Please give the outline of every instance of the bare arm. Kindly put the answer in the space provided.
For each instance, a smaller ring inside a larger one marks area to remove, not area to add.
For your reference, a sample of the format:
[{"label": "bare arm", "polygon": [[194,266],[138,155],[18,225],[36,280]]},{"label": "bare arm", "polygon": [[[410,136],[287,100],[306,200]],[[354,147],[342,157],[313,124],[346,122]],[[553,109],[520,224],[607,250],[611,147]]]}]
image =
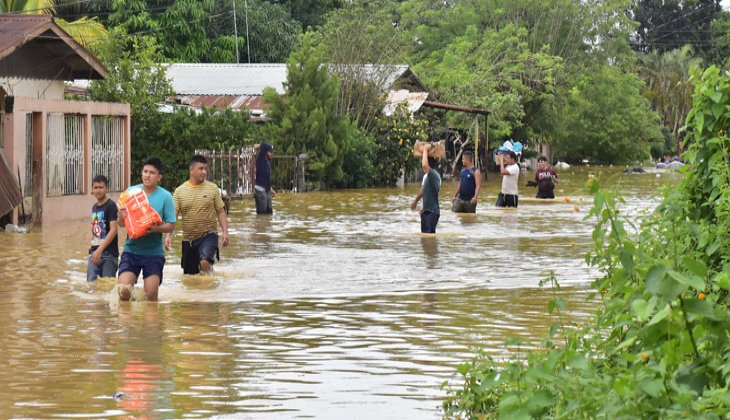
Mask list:
[{"label": "bare arm", "polygon": [[[163,248],[167,251],[171,248],[172,240],[172,231],[164,234]],[[180,216],[179,207],[178,203],[176,203],[176,217],[178,220]]]},{"label": "bare arm", "polygon": [[430,167],[428,163],[428,151],[433,147],[429,144],[424,146],[423,150],[421,163],[423,172],[426,174],[430,171]]},{"label": "bare arm", "polygon": [[476,186],[474,197],[471,200],[472,203],[476,204],[481,189],[482,177],[480,170],[477,169],[474,174],[475,178]]},{"label": "bare arm", "polygon": [[460,190],[460,177],[459,180],[457,183],[457,184],[454,195],[454,199],[458,198]]},{"label": "bare arm", "polygon": [[158,225],[152,226],[149,230],[149,232],[155,233],[159,233],[168,234],[173,232],[174,231],[175,223],[173,222],[168,222]]},{"label": "bare arm", "polygon": [[109,230],[105,239],[97,248],[92,254],[92,262],[98,265],[101,261],[101,257],[105,249],[111,244],[113,240],[117,240],[117,233],[118,229],[117,225],[117,221],[110,221],[110,226]]},{"label": "bare arm", "polygon": [[500,169],[500,173],[503,175],[510,175],[510,173],[506,168],[504,165],[504,155],[501,155],[499,159]]},{"label": "bare arm", "polygon": [[119,208],[118,213],[118,217],[117,224],[118,222],[118,227],[125,227],[124,220],[127,214],[126,209],[127,208]]},{"label": "bare arm", "polygon": [[423,196],[424,191],[424,187],[422,185],[421,187],[415,198],[412,203],[411,206],[412,209],[415,210],[419,201],[420,201]]},{"label": "bare arm", "polygon": [[227,216],[225,212],[225,208],[221,208],[218,212],[218,217],[220,225],[222,230],[221,239],[222,244],[224,247],[228,245],[229,241],[228,233],[228,229]]}]

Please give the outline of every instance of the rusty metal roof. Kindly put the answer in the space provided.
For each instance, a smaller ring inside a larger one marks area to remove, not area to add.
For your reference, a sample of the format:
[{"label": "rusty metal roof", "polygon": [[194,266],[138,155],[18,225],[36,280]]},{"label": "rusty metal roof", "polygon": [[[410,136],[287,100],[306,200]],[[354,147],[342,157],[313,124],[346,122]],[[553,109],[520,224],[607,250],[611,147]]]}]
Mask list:
[{"label": "rusty metal roof", "polygon": [[10,77],[54,80],[101,79],[107,77],[108,71],[99,60],[79,44],[53,21],[51,15],[34,15],[0,14],[0,77]]}]

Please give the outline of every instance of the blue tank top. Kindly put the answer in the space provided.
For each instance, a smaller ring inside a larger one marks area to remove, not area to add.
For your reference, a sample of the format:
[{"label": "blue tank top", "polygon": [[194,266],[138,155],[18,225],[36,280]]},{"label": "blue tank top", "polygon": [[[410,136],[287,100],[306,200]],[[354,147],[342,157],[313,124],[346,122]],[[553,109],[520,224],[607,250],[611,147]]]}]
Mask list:
[{"label": "blue tank top", "polygon": [[471,169],[463,168],[460,173],[459,199],[463,200],[470,200],[474,197],[476,189],[476,182],[475,175],[476,167],[473,166]]}]

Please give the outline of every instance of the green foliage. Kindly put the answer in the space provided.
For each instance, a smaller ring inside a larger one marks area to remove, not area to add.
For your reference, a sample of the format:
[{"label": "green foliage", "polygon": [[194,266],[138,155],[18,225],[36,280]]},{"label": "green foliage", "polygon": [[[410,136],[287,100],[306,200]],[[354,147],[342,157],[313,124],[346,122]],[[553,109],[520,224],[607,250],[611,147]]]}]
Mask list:
[{"label": "green foliage", "polygon": [[343,188],[362,188],[373,187],[375,180],[374,158],[375,146],[374,138],[363,131],[358,129],[353,129],[350,148],[344,157],[343,164],[343,178],[336,186]]},{"label": "green foliage", "polygon": [[110,70],[109,76],[105,79],[91,82],[89,89],[89,94],[92,100],[131,103],[133,139],[138,133],[134,128],[146,125],[145,119],[154,118],[157,114],[158,104],[163,103],[168,96],[172,95],[172,89],[165,75],[164,65],[160,64],[162,57],[154,38],[145,36],[126,38],[123,30],[118,28],[113,31],[112,36],[95,47],[94,51]]},{"label": "green foliage", "polygon": [[659,115],[661,124],[669,129],[675,141],[671,148],[680,150],[680,130],[692,105],[692,92],[694,88],[689,79],[691,69],[702,65],[702,60],[696,57],[692,48],[688,45],[680,49],[671,50],[660,53],[656,51],[640,54],[636,70],[639,76],[644,82],[642,93],[650,102],[652,107]]},{"label": "green foliage", "polygon": [[656,114],[652,112],[647,101],[640,93],[641,84],[635,75],[627,73],[616,67],[602,66],[592,66],[577,77],[565,94],[565,102],[556,112],[561,114],[564,131],[555,143],[556,157],[569,162],[577,162],[584,159],[599,163],[627,163],[644,160],[649,157],[649,143],[663,140]]},{"label": "green foliage", "polygon": [[301,48],[292,54],[289,60],[285,95],[280,95],[272,88],[267,88],[264,92],[264,99],[269,105],[267,113],[273,121],[267,127],[273,142],[282,153],[295,155],[303,153],[309,155],[308,172],[312,180],[322,184],[325,188],[333,186],[343,179],[343,158],[349,151],[353,127],[347,116],[337,113],[337,105],[339,97],[339,84],[337,78],[330,74],[326,65],[323,61],[324,53],[321,47],[315,46],[312,32],[303,35]]},{"label": "green foliage", "polygon": [[412,153],[414,143],[418,140],[423,141],[428,141],[427,127],[428,121],[421,119],[414,119],[404,104],[400,104],[392,115],[387,117],[381,117],[378,122],[376,130],[375,149],[375,162],[376,184],[390,186],[394,185],[401,175],[402,171],[409,173],[417,165]]},{"label": "green foliage", "polygon": [[[393,24],[396,5],[390,0],[369,1],[365,0],[358,0],[330,14],[326,23],[317,31],[321,35],[320,42],[324,45],[327,63],[331,63],[331,71],[337,74],[340,81],[340,89],[339,112],[348,114],[355,125],[372,134],[377,119],[382,113],[385,96],[383,92],[385,86],[395,90],[411,86],[387,86],[392,83],[393,65],[403,63],[411,42],[403,35],[403,31]],[[374,66],[351,65],[354,63],[366,63]]]},{"label": "green foliage", "polygon": [[637,51],[654,51],[664,52],[687,45],[691,45],[704,56],[710,55],[712,48],[712,43],[707,42],[712,23],[716,16],[722,9],[719,0],[677,0],[671,1],[635,0],[632,10],[634,18],[639,24],[636,34],[637,39],[634,45]]},{"label": "green foliage", "polygon": [[156,113],[155,118],[147,121],[147,125],[138,129],[138,137],[133,137],[132,154],[132,183],[138,182],[142,162],[150,155],[158,155],[162,160],[166,169],[161,185],[168,189],[173,189],[189,178],[188,163],[196,149],[231,150],[253,145],[258,135],[258,128],[250,122],[248,112],[235,112],[229,109],[223,112],[204,108],[200,113],[188,108],[181,108],[172,113]]},{"label": "green foliage", "polygon": [[443,405],[447,417],[485,418],[490,417],[515,418],[542,417],[574,418],[726,418],[729,412],[730,337],[727,333],[730,311],[727,298],[730,290],[730,139],[725,133],[730,126],[730,74],[722,74],[714,67],[694,76],[696,85],[693,107],[687,120],[688,129],[685,177],[679,186],[667,186],[663,201],[638,229],[620,215],[621,197],[600,189],[596,180],[590,184],[595,203],[588,216],[596,221],[593,233],[594,250],[587,255],[587,262],[599,268],[604,275],[592,285],[600,294],[602,306],[584,327],[562,320],[563,302],[556,298],[548,306],[548,312],[559,315],[542,348],[516,360],[499,362],[482,354],[458,368],[465,381],[460,388],[451,388]]}]

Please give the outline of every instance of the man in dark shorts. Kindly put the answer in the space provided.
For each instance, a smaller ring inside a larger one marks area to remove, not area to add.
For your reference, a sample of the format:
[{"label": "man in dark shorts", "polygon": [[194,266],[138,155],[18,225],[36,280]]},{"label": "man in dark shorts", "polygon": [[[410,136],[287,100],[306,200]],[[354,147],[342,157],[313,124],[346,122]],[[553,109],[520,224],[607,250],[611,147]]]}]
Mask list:
[{"label": "man in dark shorts", "polygon": [[[142,183],[129,188],[141,188],[145,193],[150,206],[157,212],[162,220],[162,224],[154,226],[143,236],[136,239],[127,238],[119,265],[118,289],[120,300],[131,300],[131,289],[136,283],[141,271],[144,281],[144,289],[147,300],[154,301],[158,299],[159,286],[162,281],[165,259],[163,245],[163,234],[173,232],[176,219],[175,210],[172,195],[166,190],[158,185],[162,178],[163,168],[161,160],[155,156],[151,156],[144,162],[141,175]],[[124,227],[124,220],[127,210],[119,209],[119,226]]]},{"label": "man in dark shorts", "polygon": [[455,213],[476,213],[477,201],[481,187],[481,172],[473,164],[473,152],[469,151],[463,151],[462,160],[463,167],[460,173],[460,179],[456,189],[452,210]]},{"label": "man in dark shorts", "polygon": [[516,161],[517,157],[514,151],[507,151],[506,153],[498,155],[498,161],[500,168],[500,173],[503,175],[501,191],[498,196],[496,204],[497,207],[518,207],[518,180],[520,169]]},{"label": "man in dark shorts", "polygon": [[[181,264],[184,274],[210,273],[218,252],[218,239],[217,226],[219,222],[222,230],[221,242],[224,247],[229,243],[227,217],[221,193],[217,185],[207,180],[208,162],[204,156],[194,155],[189,164],[189,180],[177,187],[173,195],[177,215],[182,218],[183,235]],[[171,235],[166,235],[165,248],[169,248],[171,241]]]},{"label": "man in dark shorts", "polygon": [[410,207],[415,210],[419,201],[423,198],[423,206],[420,211],[421,223],[421,233],[434,233],[440,217],[439,199],[439,195],[441,184],[441,178],[438,172],[433,168],[437,165],[436,158],[428,156],[428,152],[433,148],[433,143],[424,147],[422,154],[422,168],[424,175],[421,187]]}]

